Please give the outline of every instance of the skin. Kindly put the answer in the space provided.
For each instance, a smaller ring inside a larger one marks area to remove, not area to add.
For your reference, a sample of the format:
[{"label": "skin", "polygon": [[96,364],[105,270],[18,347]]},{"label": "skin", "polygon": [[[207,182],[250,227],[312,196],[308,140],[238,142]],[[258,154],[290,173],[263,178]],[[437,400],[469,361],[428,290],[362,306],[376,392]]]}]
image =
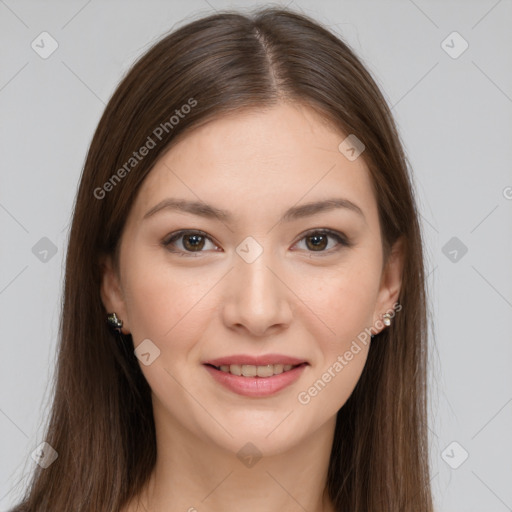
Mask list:
[{"label": "skin", "polygon": [[[304,105],[282,103],[272,109],[239,111],[193,129],[162,157],[144,181],[128,217],[121,239],[119,275],[108,257],[105,261],[101,296],[107,312],[115,311],[124,324],[122,332],[132,334],[135,347],[148,338],[161,352],[150,365],[139,365],[152,390],[158,454],[156,467],[137,507],[133,500],[124,510],[216,511],[263,510],[270,511],[333,511],[332,505],[323,494],[337,413],[353,391],[365,364],[369,346],[360,343],[361,349],[309,403],[301,404],[296,396],[311,387],[350,347],[364,329],[374,326],[373,333],[385,327],[379,322],[398,300],[403,264],[403,244],[397,243],[384,269],[377,205],[367,167],[362,157],[350,162],[337,148],[346,135],[327,125],[315,111]],[[289,354],[310,363],[295,383],[267,398],[244,397],[224,388],[213,379],[202,364],[206,360],[234,354]],[[229,223],[165,209],[143,220],[144,214],[162,200],[169,197],[197,200],[232,212],[233,222]],[[283,212],[289,207],[333,197],[347,198],[361,207],[365,218],[348,209],[336,209],[289,222],[278,222]],[[329,236],[317,250],[306,230],[329,228],[345,235],[354,245],[345,247]],[[182,237],[166,248],[162,243],[180,229],[201,230],[209,236],[195,253],[189,237]],[[246,237],[253,237],[264,250],[256,260],[248,264],[235,250]],[[250,441],[263,457],[251,468],[243,464],[236,453]]]}]

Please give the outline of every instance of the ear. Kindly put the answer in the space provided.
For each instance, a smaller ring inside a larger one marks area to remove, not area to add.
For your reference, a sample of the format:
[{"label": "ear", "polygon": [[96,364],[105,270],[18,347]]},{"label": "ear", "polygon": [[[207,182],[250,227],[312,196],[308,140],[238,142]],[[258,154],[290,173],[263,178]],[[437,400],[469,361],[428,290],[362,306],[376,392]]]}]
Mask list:
[{"label": "ear", "polygon": [[405,254],[405,240],[403,236],[394,243],[383,271],[374,314],[374,326],[379,319],[382,323],[382,317],[384,313],[394,310],[394,305],[397,303],[401,288],[403,269]]},{"label": "ear", "polygon": [[126,312],[126,307],[119,276],[114,267],[111,255],[101,257],[100,262],[100,266],[102,273],[102,278],[100,290],[100,293],[103,304],[107,311],[107,313],[111,313],[115,312],[117,316],[124,323],[120,331],[124,334],[130,334],[128,320]]}]

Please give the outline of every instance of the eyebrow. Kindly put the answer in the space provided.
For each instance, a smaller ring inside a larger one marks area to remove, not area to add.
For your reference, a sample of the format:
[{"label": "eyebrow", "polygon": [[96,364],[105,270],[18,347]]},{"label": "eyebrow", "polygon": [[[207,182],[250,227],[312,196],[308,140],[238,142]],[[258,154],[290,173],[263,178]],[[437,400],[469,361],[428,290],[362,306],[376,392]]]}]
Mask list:
[{"label": "eyebrow", "polygon": [[[232,222],[234,217],[230,212],[212,206],[200,201],[193,201],[181,199],[169,198],[163,200],[153,207],[144,215],[143,219],[147,219],[160,211],[167,210],[189,213],[206,218],[215,219],[224,222]],[[361,216],[366,221],[363,211],[358,205],[347,199],[343,198],[331,198],[325,200],[307,203],[299,206],[295,206],[288,209],[281,218],[280,222],[288,222],[320,213],[337,209],[345,209],[356,213]]]}]

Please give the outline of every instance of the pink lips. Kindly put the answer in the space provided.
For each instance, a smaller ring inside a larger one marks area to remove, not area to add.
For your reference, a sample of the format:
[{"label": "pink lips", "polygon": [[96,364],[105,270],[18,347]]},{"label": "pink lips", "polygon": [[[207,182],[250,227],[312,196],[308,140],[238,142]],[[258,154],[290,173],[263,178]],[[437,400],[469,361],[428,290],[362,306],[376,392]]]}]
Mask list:
[{"label": "pink lips", "polygon": [[[238,355],[210,360],[203,363],[206,369],[214,379],[228,389],[240,395],[252,397],[265,397],[270,396],[290,385],[297,380],[308,365],[306,361],[293,357],[276,354],[269,354],[262,356]],[[218,367],[230,364],[263,366],[271,364],[276,364],[291,365],[296,367],[283,373],[269,377],[246,377],[234,375],[213,367]]]}]

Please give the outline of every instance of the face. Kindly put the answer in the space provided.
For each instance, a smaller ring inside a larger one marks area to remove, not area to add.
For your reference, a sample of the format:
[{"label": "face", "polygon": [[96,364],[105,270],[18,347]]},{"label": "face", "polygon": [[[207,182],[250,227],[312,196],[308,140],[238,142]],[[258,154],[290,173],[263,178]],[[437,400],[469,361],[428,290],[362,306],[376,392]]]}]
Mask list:
[{"label": "face", "polygon": [[[282,104],[270,110],[242,111],[196,128],[162,156],[143,183],[127,219],[121,240],[119,280],[107,260],[102,288],[104,306],[124,321],[123,332],[132,334],[135,347],[146,354],[139,364],[152,390],[155,421],[167,423],[236,453],[249,439],[264,454],[271,455],[289,449],[331,421],[349,397],[363,370],[371,340],[364,329],[382,330],[381,315],[391,310],[399,294],[401,270],[400,252],[395,251],[384,269],[377,205],[363,156],[351,161],[337,148],[347,136],[325,124],[313,110],[297,104]],[[161,202],[168,200],[199,203],[203,208],[178,209]],[[310,206],[328,200],[338,200],[336,208]]]}]

